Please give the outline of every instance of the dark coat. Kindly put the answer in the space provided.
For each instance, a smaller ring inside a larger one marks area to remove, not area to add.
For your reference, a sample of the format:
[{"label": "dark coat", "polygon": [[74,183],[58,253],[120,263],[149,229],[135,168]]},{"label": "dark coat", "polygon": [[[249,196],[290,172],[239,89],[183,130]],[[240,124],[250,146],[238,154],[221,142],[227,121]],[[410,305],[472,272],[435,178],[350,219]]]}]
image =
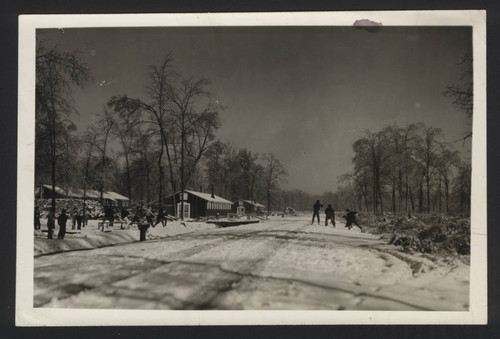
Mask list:
[{"label": "dark coat", "polygon": [[319,213],[320,208],[324,206],[318,202],[316,202],[313,207],[314,214],[315,213]]},{"label": "dark coat", "polygon": [[58,218],[58,225],[61,226],[66,226],[66,223],[68,219],[68,216],[65,214],[61,214]]},{"label": "dark coat", "polygon": [[343,217],[347,219],[346,220],[347,225],[356,224],[357,224],[356,217],[357,212],[353,211],[350,211]]},{"label": "dark coat", "polygon": [[55,227],[55,220],[54,213],[50,212],[49,213],[47,217],[47,225],[49,229],[54,229]]}]

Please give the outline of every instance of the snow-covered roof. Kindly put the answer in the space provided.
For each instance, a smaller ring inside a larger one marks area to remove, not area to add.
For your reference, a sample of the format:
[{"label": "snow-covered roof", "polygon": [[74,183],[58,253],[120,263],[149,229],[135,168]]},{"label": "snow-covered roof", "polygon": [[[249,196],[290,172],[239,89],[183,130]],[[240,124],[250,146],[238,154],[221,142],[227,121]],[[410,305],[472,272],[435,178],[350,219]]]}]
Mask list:
[{"label": "snow-covered roof", "polygon": [[254,201],[247,200],[243,200],[243,201],[248,203],[256,207],[266,208],[265,207],[265,206],[261,204]]},{"label": "snow-covered roof", "polygon": [[205,193],[189,190],[184,190],[184,192],[187,192],[191,194],[199,197],[210,202],[217,202],[221,203],[232,204],[232,202],[225,199],[216,195],[215,194],[213,199],[211,195],[212,194]]},{"label": "snow-covered roof", "polygon": [[128,200],[130,199],[126,197],[115,192],[105,191],[103,194],[104,198],[115,200]]},{"label": "snow-covered roof", "polygon": [[[70,197],[77,198],[81,198],[85,195],[83,189],[73,188],[68,188],[67,195],[65,190],[55,185],[55,191],[57,194],[64,195]],[[128,200],[130,199],[115,192],[107,191],[103,191],[103,199],[109,199],[114,201],[119,200]],[[95,190],[86,190],[85,196],[89,198],[100,198],[100,192]],[[52,190],[52,185],[43,184],[42,187]],[[39,186],[35,190],[35,194],[39,194]]]}]

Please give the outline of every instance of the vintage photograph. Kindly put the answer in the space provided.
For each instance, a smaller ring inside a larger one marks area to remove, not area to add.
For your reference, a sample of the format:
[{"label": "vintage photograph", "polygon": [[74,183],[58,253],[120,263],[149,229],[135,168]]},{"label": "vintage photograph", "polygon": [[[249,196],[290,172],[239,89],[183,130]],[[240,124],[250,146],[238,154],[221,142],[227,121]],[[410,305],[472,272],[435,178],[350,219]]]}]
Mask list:
[{"label": "vintage photograph", "polygon": [[[439,25],[434,15],[430,24],[392,24],[360,14],[328,24],[281,22],[269,24],[189,23],[132,24],[116,15],[117,23],[60,26],[56,19],[33,27],[26,57],[31,57],[33,73],[28,84],[30,110],[21,112],[33,139],[25,159],[33,161],[20,199],[25,200],[26,224],[18,223],[27,273],[17,279],[25,281],[33,313],[59,311],[66,317],[81,311],[193,311],[201,317],[219,311],[277,311],[331,311],[321,321],[362,311],[422,314],[429,319],[441,312],[470,315],[474,286],[471,282],[476,262],[486,262],[485,247],[473,253],[471,229],[478,228],[486,243],[485,204],[481,206],[482,180],[474,181],[474,172],[482,171],[486,160],[475,154],[476,129],[485,126],[485,106],[478,105],[477,72],[484,73],[484,65],[477,69],[476,27],[460,17],[451,25],[448,17]],[[475,287],[481,289],[487,283],[481,279]],[[476,277],[486,279],[485,270]],[[54,324],[45,318],[40,324]]]}]

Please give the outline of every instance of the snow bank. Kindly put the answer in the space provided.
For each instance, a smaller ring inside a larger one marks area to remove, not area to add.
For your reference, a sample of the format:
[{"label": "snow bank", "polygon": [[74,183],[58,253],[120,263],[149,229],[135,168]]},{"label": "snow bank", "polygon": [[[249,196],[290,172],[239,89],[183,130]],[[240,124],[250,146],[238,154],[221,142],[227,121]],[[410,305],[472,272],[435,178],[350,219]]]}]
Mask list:
[{"label": "snow bank", "polygon": [[[116,245],[117,244],[130,243],[139,241],[140,232],[135,224],[126,229],[120,229],[120,223],[115,223],[113,228],[110,228],[104,232],[98,229],[98,220],[90,220],[88,225],[79,230],[73,230],[69,220],[65,237],[62,241],[56,238],[59,231],[57,226],[54,232],[53,239],[47,239],[47,233],[46,220],[42,225],[42,231],[35,231],[34,238],[34,256],[70,251],[90,249]],[[155,227],[150,227],[147,232],[146,239],[149,240],[161,239],[172,236],[216,228],[216,226],[200,222],[193,222],[182,224],[178,220],[173,222],[168,222],[166,228],[159,224]]]}]

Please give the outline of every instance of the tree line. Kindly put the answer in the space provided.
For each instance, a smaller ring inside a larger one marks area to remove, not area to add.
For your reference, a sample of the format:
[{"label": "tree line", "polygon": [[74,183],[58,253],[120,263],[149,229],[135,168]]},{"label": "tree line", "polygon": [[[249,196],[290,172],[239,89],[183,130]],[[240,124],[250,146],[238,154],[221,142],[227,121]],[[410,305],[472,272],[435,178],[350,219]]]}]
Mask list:
[{"label": "tree line", "polygon": [[[339,177],[339,188],[335,195],[342,201],[348,202],[359,210],[381,214],[387,211],[397,214],[414,212],[425,213],[438,213],[470,215],[471,173],[471,164],[469,159],[464,159],[460,152],[454,149],[453,145],[460,141],[464,142],[472,136],[472,130],[465,131],[463,136],[458,140],[447,141],[441,129],[419,123],[415,123],[402,127],[395,125],[386,127],[376,132],[366,131],[365,136],[354,142],[353,171]],[[459,111],[465,114],[466,121],[471,124],[473,114],[473,83],[472,54],[464,51],[459,58],[460,73],[456,84],[445,87],[441,95],[451,99],[451,104]]]},{"label": "tree line", "polygon": [[[77,114],[72,96],[72,88],[87,85],[92,79],[92,71],[75,53],[61,52],[38,41],[36,55],[35,185],[50,183],[67,191],[70,187],[81,188],[85,195],[89,189],[100,191],[101,199],[105,190],[113,190],[128,196],[133,202],[147,204],[155,201],[162,207],[163,199],[174,192],[190,189],[214,193],[230,200],[245,199],[265,203],[269,210],[282,210],[286,207],[293,207],[300,211],[310,210],[315,199],[331,203],[338,209],[352,208],[377,214],[389,211],[394,213],[431,212],[469,214],[471,165],[444,138],[442,130],[422,124],[414,124],[404,127],[393,125],[376,132],[369,131],[353,144],[353,171],[339,177],[339,187],[335,193],[329,192],[316,195],[297,190],[283,190],[279,187],[288,173],[277,157],[271,153],[260,154],[217,140],[217,131],[222,126],[219,114],[223,109],[210,89],[211,81],[205,78],[195,79],[183,77],[177,70],[172,57],[167,55],[160,63],[147,68],[148,82],[141,97],[130,97],[126,94],[111,97],[98,114],[98,119],[84,131],[78,131],[72,119]],[[472,93],[471,70],[466,69],[459,85],[447,87],[442,95],[453,99],[453,104],[470,119],[472,115]],[[471,59],[466,56],[463,62],[469,66]],[[56,200],[53,196],[51,205],[55,209]],[[469,138],[471,134],[467,133],[463,139]]]},{"label": "tree line", "polygon": [[[55,48],[47,48],[39,42],[36,53],[36,115],[35,184],[50,183],[67,191],[70,187],[83,188],[84,204],[87,190],[98,190],[102,199],[104,190],[112,190],[122,193],[137,203],[148,204],[155,201],[161,209],[165,197],[175,192],[189,189],[214,192],[230,200],[243,199],[265,201],[269,207],[275,201],[273,193],[287,173],[283,166],[274,154],[258,154],[217,140],[216,133],[221,126],[219,114],[223,109],[210,90],[211,81],[205,78],[195,79],[182,77],[177,71],[172,56],[167,56],[158,64],[150,66],[147,70],[149,80],[142,97],[130,97],[125,94],[111,97],[98,114],[98,120],[80,133],[71,119],[76,113],[71,92],[73,86],[84,86],[92,80],[91,71],[75,53],[60,52]],[[56,200],[53,196],[51,207],[55,209]]]},{"label": "tree line", "polygon": [[339,177],[340,188],[338,193],[359,210],[380,214],[391,212],[395,214],[422,213],[470,214],[471,163],[453,148],[453,144],[446,141],[442,130],[422,123],[417,123],[402,127],[396,125],[388,126],[376,132],[366,131],[365,136],[354,142],[353,171]]}]

